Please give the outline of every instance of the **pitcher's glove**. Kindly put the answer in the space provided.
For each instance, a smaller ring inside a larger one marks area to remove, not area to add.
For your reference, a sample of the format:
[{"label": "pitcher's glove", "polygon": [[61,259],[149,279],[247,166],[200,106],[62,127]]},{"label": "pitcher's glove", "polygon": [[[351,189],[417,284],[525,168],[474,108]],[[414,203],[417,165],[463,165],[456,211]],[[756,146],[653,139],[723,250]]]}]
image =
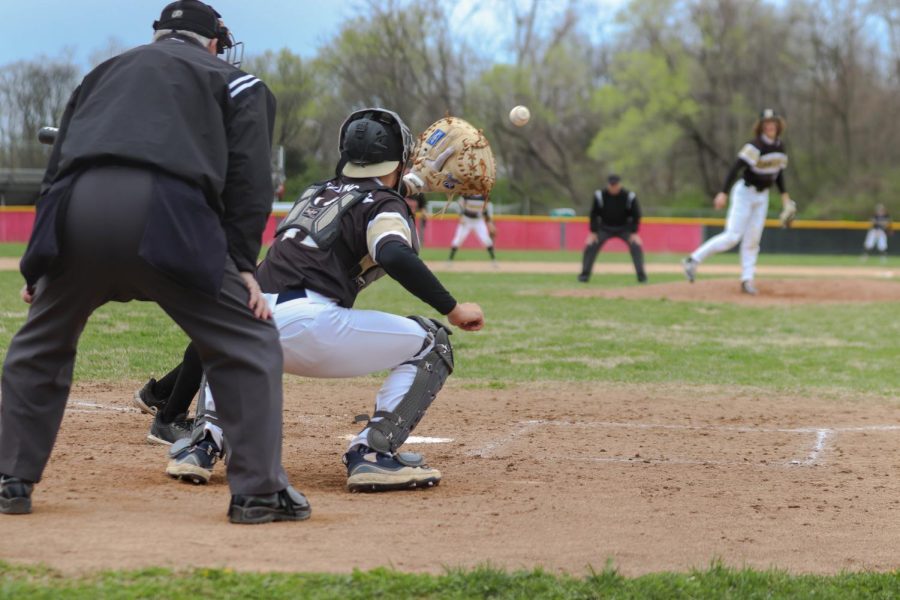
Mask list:
[{"label": "pitcher's glove", "polygon": [[435,122],[420,135],[413,151],[411,169],[403,178],[409,193],[432,192],[442,192],[449,195],[479,195],[488,196],[496,179],[496,166],[490,145],[483,133],[461,118],[448,116]]},{"label": "pitcher's glove", "polygon": [[789,200],[784,206],[779,218],[782,228],[789,228],[797,215],[797,205],[793,200]]}]

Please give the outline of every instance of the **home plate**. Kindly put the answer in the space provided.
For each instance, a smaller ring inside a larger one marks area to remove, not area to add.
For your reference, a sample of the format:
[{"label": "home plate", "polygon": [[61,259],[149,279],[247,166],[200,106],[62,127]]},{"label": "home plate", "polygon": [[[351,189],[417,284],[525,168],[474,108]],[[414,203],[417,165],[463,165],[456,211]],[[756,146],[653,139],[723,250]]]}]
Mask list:
[{"label": "home plate", "polygon": [[[452,438],[432,437],[414,436],[410,436],[405,443],[412,444],[432,444],[449,443],[455,440]],[[349,441],[355,438],[355,434],[348,434],[343,436],[341,438]]]}]

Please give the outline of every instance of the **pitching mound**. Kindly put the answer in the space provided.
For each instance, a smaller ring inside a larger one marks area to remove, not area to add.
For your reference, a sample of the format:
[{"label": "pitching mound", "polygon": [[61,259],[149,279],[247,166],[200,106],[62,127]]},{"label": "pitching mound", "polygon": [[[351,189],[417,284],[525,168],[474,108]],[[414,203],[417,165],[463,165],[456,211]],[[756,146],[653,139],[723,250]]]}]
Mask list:
[{"label": "pitching mound", "polygon": [[563,297],[587,297],[637,299],[662,299],[674,301],[709,302],[723,302],[759,306],[830,303],[885,302],[900,301],[900,286],[896,282],[859,278],[847,279],[806,279],[764,280],[757,282],[759,295],[754,297],[741,293],[739,283],[732,279],[718,279],[702,280],[695,283],[679,282],[611,289],[585,288],[557,290],[552,295]]}]

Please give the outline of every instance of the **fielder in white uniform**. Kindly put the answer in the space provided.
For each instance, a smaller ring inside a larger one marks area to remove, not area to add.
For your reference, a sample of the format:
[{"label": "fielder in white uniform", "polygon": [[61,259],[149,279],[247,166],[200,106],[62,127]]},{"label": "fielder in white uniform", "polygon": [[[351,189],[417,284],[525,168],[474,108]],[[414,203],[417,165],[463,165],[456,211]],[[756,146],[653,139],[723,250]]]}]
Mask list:
[{"label": "fielder in white uniform", "polygon": [[[481,330],[485,319],[477,304],[458,303],[417,256],[418,242],[411,210],[397,189],[413,140],[399,116],[383,109],[367,109],[351,114],[341,129],[341,158],[335,179],[308,187],[276,231],[276,238],[256,274],[280,335],[285,372],[301,376],[331,378],[359,376],[382,370],[391,371],[376,396],[373,416],[351,442],[344,457],[349,491],[379,491],[437,485],[442,473],[426,464],[420,455],[398,451],[430,405],[454,366],[448,328],[434,320],[352,308],[359,291],[386,273],[461,330]],[[173,443],[166,472],[171,476],[201,484],[208,481],[217,458],[227,454],[228,443],[216,422],[215,404],[208,387],[204,386],[192,437]],[[166,400],[189,405],[194,393]]]},{"label": "fielder in white uniform", "polygon": [[493,220],[493,210],[490,202],[480,195],[464,196],[460,202],[462,211],[453,240],[448,261],[453,261],[458,249],[473,231],[487,251],[493,264],[497,266],[494,245],[494,238],[496,234],[496,230]]},{"label": "fielder in white uniform", "polygon": [[[769,205],[769,189],[774,183],[780,191],[783,205],[787,207],[792,202],[785,185],[784,174],[788,159],[781,137],[785,127],[785,120],[770,109],[764,109],[754,127],[754,138],[741,149],[736,162],[726,177],[722,190],[714,199],[714,208],[721,210],[728,204],[730,191],[730,203],[724,231],[708,240],[683,261],[684,272],[690,283],[695,280],[697,267],[709,256],[729,250],[740,242],[741,272],[741,288],[744,293],[755,295],[757,291],[754,281],[761,240]],[[735,183],[742,171],[744,176]]]},{"label": "fielder in white uniform", "polygon": [[871,227],[868,231],[864,243],[864,249],[866,257],[876,250],[880,253],[882,261],[886,261],[888,246],[888,235],[892,233],[892,225],[891,220],[886,208],[883,204],[878,204],[875,209],[875,213],[871,220]]}]

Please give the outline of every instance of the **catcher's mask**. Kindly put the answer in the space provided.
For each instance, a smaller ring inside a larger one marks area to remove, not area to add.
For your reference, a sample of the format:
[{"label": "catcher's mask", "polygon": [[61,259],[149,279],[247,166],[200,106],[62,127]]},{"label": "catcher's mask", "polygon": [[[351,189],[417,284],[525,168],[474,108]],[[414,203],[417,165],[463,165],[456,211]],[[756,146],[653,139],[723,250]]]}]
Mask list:
[{"label": "catcher's mask", "polygon": [[767,122],[775,122],[777,125],[777,137],[780,137],[786,128],[786,120],[774,110],[770,108],[766,108],[761,111],[757,120],[753,128],[753,132],[756,137],[759,137],[763,132],[763,125]]},{"label": "catcher's mask", "polygon": [[204,37],[217,40],[217,54],[224,54],[224,60],[239,68],[242,61],[244,48],[242,42],[236,42],[233,36],[222,20],[220,15],[213,7],[198,0],[178,0],[171,3],[164,8],[158,20],[154,21],[153,26],[154,31],[167,30],[182,30],[194,32]]},{"label": "catcher's mask", "polygon": [[342,175],[355,178],[366,178],[386,176],[407,163],[413,147],[413,140],[410,130],[399,116],[392,111],[376,108],[368,108],[351,113],[341,126],[339,137],[339,149],[341,153]]}]

